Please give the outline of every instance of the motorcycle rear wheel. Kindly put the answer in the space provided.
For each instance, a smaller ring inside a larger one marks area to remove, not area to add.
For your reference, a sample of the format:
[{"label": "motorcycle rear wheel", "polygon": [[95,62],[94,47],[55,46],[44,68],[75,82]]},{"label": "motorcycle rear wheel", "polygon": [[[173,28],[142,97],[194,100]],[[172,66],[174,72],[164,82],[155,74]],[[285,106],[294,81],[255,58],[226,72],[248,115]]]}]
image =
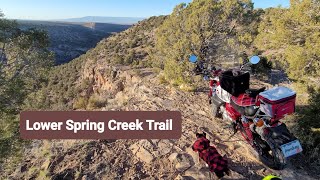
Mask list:
[{"label": "motorcycle rear wheel", "polygon": [[[273,169],[278,170],[283,170],[285,167],[287,163],[287,161],[279,146],[273,146],[273,148],[270,147],[269,143],[261,139],[257,140],[256,138],[255,140],[255,149],[258,153],[259,154],[259,158],[264,164]],[[263,141],[261,142],[256,142],[258,141]]]},{"label": "motorcycle rear wheel", "polygon": [[[270,143],[267,142],[261,139],[261,137],[257,134],[253,134],[254,138],[253,142],[251,143],[245,131],[243,126],[241,124],[240,129],[241,133],[244,138],[248,141],[248,143],[252,145],[253,149],[258,153],[258,157],[261,161],[262,163],[271,168],[275,170],[280,170],[284,169],[287,163],[287,161],[283,154],[281,150],[277,145],[273,146],[270,146]],[[270,148],[273,147],[275,148]]]}]

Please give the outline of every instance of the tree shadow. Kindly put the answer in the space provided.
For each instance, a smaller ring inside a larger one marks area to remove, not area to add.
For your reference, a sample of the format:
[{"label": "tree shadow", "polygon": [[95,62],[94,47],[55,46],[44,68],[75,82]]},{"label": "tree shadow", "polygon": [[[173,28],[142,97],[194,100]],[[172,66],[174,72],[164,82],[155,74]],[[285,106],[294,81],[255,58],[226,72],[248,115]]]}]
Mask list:
[{"label": "tree shadow", "polygon": [[291,133],[298,138],[302,145],[303,150],[302,154],[297,155],[289,158],[292,166],[288,167],[295,171],[303,170],[308,172],[310,176],[315,177],[313,178],[319,179],[320,177],[319,173],[320,169],[320,150],[319,152],[320,144],[320,89],[316,90],[312,88],[308,89],[310,97],[308,105],[301,105],[296,107],[296,115],[290,118],[285,120],[287,125]]},{"label": "tree shadow", "polygon": [[199,93],[201,93],[199,92],[207,93],[211,90],[210,89],[209,87],[198,87],[193,91]]},{"label": "tree shadow", "polygon": [[[271,84],[273,86],[278,85],[283,83],[286,84],[290,84],[291,82],[286,73],[282,70],[278,70],[272,69],[273,70],[269,70],[266,77],[264,75],[263,77],[258,75],[256,75],[257,79],[265,83]],[[266,78],[262,78],[264,77]]]},{"label": "tree shadow", "polygon": [[146,77],[151,75],[155,73],[151,71],[147,71],[145,72],[141,72],[140,76],[142,77]]},{"label": "tree shadow", "polygon": [[[249,163],[245,165],[244,165],[241,163],[233,162],[231,159],[227,158],[229,162],[229,169],[239,174],[240,174],[245,177],[243,180],[245,179],[247,180],[263,179],[263,176],[260,175],[256,173],[257,171],[261,170],[261,171],[265,169],[266,168],[262,165],[257,164],[253,163]],[[225,178],[225,180],[229,179],[227,178]]]},{"label": "tree shadow", "polygon": [[[204,132],[208,134],[210,137],[207,137],[210,141],[212,145],[218,146],[217,147],[217,149],[225,149],[229,147],[219,142],[224,142],[219,136],[213,134],[209,129],[210,128],[202,128]],[[216,139],[219,141],[217,142],[215,142],[214,139]]]}]

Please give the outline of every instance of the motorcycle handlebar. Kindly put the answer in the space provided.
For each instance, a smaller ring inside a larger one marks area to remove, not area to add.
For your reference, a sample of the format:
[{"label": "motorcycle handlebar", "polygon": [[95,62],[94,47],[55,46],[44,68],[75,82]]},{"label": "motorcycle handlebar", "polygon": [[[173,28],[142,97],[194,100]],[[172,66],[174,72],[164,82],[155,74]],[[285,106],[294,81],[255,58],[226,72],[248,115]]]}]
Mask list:
[{"label": "motorcycle handlebar", "polygon": [[[212,78],[219,76],[221,72],[225,71],[221,69],[216,70],[216,69],[214,66],[211,70],[209,69],[203,68],[199,69],[195,68],[194,70],[194,74],[197,75],[202,75],[205,81],[206,80],[210,80]],[[247,70],[237,68],[233,68],[235,69],[232,69],[234,77],[235,76],[237,76],[243,73],[243,72],[247,72]]]}]

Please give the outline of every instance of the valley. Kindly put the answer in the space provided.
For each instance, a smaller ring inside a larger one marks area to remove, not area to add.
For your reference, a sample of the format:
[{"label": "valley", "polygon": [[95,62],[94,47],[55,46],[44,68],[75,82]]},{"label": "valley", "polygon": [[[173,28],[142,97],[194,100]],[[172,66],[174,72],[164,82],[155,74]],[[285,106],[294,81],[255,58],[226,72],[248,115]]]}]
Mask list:
[{"label": "valley", "polygon": [[49,36],[50,42],[49,50],[53,51],[55,54],[55,61],[56,65],[66,63],[76,58],[85,53],[90,49],[95,47],[98,42],[107,37],[111,35],[125,30],[132,25],[110,24],[106,23],[84,22],[61,22],[39,21],[27,21],[19,20],[18,23],[22,29],[35,28],[41,29],[47,31]]}]

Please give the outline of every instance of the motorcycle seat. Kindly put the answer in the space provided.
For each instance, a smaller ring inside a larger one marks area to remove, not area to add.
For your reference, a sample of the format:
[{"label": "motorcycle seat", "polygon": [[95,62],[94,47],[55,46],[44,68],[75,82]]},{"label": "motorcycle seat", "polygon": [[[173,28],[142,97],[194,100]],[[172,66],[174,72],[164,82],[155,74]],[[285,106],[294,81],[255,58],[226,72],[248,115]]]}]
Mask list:
[{"label": "motorcycle seat", "polygon": [[266,89],[266,87],[262,87],[264,88],[256,89],[250,89],[246,90],[246,94],[250,95],[249,96],[254,98],[262,92],[264,92]]}]

